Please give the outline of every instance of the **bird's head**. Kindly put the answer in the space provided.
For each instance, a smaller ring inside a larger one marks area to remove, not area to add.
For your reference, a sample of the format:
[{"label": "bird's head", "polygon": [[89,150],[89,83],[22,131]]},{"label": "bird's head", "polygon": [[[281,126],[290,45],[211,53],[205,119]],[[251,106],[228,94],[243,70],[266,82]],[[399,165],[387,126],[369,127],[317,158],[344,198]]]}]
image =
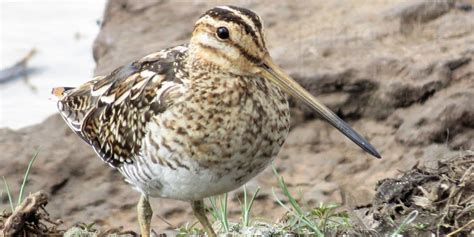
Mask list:
[{"label": "bird's head", "polygon": [[243,76],[259,77],[268,80],[285,92],[302,101],[312,108],[324,119],[340,131],[367,152],[376,157],[380,158],[379,154],[374,147],[342,120],[297,83],[274,62],[267,50],[263,33],[263,24],[261,18],[255,13],[247,9],[233,6],[220,6],[209,10],[201,16],[195,25],[190,44],[190,47],[194,49],[195,56],[209,64],[217,67],[224,71]]},{"label": "bird's head", "polygon": [[218,66],[224,70],[240,75],[250,75],[254,74],[259,70],[255,66],[261,64],[263,60],[268,53],[265,44],[263,33],[263,25],[260,17],[250,10],[233,6],[220,6],[209,10],[201,16],[199,20],[196,22],[191,40],[191,46],[198,49],[196,52],[199,58],[211,64]]}]

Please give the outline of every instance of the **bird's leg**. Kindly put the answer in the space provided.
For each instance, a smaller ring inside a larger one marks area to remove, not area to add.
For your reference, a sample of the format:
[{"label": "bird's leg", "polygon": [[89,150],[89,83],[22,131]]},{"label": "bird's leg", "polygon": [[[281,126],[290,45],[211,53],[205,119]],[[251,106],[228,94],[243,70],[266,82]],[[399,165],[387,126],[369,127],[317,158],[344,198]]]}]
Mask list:
[{"label": "bird's leg", "polygon": [[194,214],[203,227],[205,231],[209,237],[215,237],[217,236],[214,231],[208,219],[207,218],[203,200],[199,200],[197,201],[191,201],[191,204]]},{"label": "bird's leg", "polygon": [[150,225],[152,217],[153,212],[149,203],[148,198],[146,195],[142,194],[138,203],[137,208],[138,216],[138,220],[140,227],[141,236],[144,237],[150,237]]}]

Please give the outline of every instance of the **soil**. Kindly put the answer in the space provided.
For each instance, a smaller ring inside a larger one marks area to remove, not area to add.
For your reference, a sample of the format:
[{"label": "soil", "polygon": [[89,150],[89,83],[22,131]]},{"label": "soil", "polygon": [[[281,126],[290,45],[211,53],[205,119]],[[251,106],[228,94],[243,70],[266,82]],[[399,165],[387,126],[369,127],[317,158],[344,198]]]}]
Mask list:
[{"label": "soil", "polygon": [[[260,14],[265,23],[267,44],[272,55],[287,72],[366,137],[383,154],[381,161],[370,157],[299,103],[292,101],[292,129],[275,163],[276,168],[288,183],[291,192],[311,206],[326,203],[348,203],[342,196],[351,197],[350,206],[357,210],[362,209],[374,220],[366,227],[386,231],[394,229],[380,212],[390,212],[396,223],[417,209],[419,219],[433,227],[439,219],[422,218],[424,212],[441,216],[447,225],[433,231],[448,233],[462,227],[464,220],[472,220],[472,209],[463,214],[464,203],[472,208],[472,181],[461,188],[462,177],[472,180],[472,168],[439,162],[461,156],[469,162],[474,158],[462,151],[474,150],[474,23],[473,0],[405,1],[380,0],[376,1],[349,0],[337,1],[243,1],[207,1],[177,2],[162,0],[137,1],[129,0],[109,1],[105,11],[101,31],[92,50],[97,64],[96,75],[106,73],[120,65],[157,50],[185,42],[189,39],[194,21],[207,9],[215,5],[231,3],[252,9]],[[89,147],[70,131],[57,114],[40,124],[18,130],[0,128],[0,174],[7,178],[13,193],[18,193],[23,173],[36,150],[41,151],[32,171],[27,189],[31,191],[42,190],[50,196],[47,209],[52,219],[61,219],[66,227],[82,223],[114,228],[120,226],[127,230],[138,231],[135,208],[139,195],[128,186],[117,172],[101,162]],[[152,202],[155,214],[152,225],[155,230],[173,229],[194,220],[188,203],[155,198]],[[271,194],[271,187],[278,187],[271,168],[247,184],[248,190],[262,189],[252,215],[275,221],[286,212],[275,201]],[[230,217],[237,219],[240,212],[238,198],[230,198]],[[436,170],[420,171],[415,167],[430,166],[440,163]],[[0,209],[8,209],[8,200],[3,193]],[[454,189],[459,193],[454,200],[449,198]],[[407,172],[404,176],[395,179],[401,170]],[[468,226],[463,233],[469,233],[473,226]],[[243,193],[241,188],[230,195]],[[460,215],[461,221],[452,218]]]}]

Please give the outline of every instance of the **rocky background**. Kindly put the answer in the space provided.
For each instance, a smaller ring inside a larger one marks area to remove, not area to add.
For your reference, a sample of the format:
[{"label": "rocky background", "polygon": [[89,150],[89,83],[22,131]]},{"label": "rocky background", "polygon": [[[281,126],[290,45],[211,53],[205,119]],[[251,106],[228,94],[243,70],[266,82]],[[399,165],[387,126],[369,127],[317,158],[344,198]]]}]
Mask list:
[{"label": "rocky background", "polygon": [[[400,1],[388,0],[366,1],[360,0],[314,1],[216,1],[117,0],[108,2],[101,28],[92,52],[97,63],[96,74],[107,73],[118,66],[154,51],[188,41],[195,21],[206,9],[219,4],[232,4],[249,8],[259,13],[265,22],[267,44],[274,59],[306,88],[328,105],[377,147],[384,159],[378,160],[370,157],[328,125],[318,119],[309,110],[297,103],[292,103],[293,126],[285,145],[276,162],[277,169],[285,178],[296,196],[314,206],[321,202],[342,203],[341,192],[348,194],[356,207],[369,204],[375,195],[374,187],[378,180],[393,176],[420,163],[429,165],[447,157],[457,156],[461,150],[474,149],[474,0]],[[80,222],[123,227],[137,231],[135,208],[139,195],[124,183],[120,174],[101,162],[89,147],[73,134],[57,114],[40,124],[16,131],[4,128],[0,130],[0,174],[8,179],[13,192],[17,194],[25,168],[36,150],[41,150],[32,171],[28,191],[44,190],[52,197],[47,207],[53,218],[61,218],[67,227]],[[251,192],[259,186],[263,189],[254,207],[254,216],[276,221],[285,212],[275,201],[271,193],[271,187],[276,187],[276,179],[269,168],[246,186]],[[152,203],[155,213],[153,229],[172,228],[194,220],[189,204],[178,201],[154,199]],[[231,216],[239,215],[238,200],[231,195]],[[0,209],[8,209],[8,200],[3,193]]]}]

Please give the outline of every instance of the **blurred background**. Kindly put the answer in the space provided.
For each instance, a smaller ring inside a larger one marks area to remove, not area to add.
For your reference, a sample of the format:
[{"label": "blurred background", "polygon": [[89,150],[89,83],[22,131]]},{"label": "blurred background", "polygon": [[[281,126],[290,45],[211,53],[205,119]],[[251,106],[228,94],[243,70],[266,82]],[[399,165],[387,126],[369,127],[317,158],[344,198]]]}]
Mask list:
[{"label": "blurred background", "polygon": [[[13,1],[1,0],[0,127],[0,176],[5,176],[11,184],[12,191],[17,192],[29,161],[38,150],[27,191],[45,190],[51,197],[47,208],[53,218],[61,218],[67,227],[83,222],[109,226],[123,226],[127,229],[137,230],[135,207],[139,194],[131,191],[120,175],[106,165],[70,130],[56,112],[56,105],[49,94],[53,86],[76,86],[96,75],[106,74],[119,66],[161,49],[188,42],[195,22],[206,10],[216,5],[231,4],[252,9],[261,16],[265,24],[267,45],[273,57],[290,75],[369,140],[381,153],[384,159],[378,160],[370,157],[299,103],[291,101],[292,128],[284,146],[275,162],[276,168],[285,178],[297,199],[313,207],[322,202],[363,208],[373,206],[377,196],[376,183],[419,165],[427,165],[436,170],[438,162],[464,156],[474,148],[474,0],[331,0],[294,1],[252,0],[243,1],[221,0],[171,1],[167,0]],[[278,184],[270,168],[248,183],[249,192],[262,188],[253,211],[253,215],[274,221],[286,212],[276,202],[270,190]],[[187,203],[172,200],[152,199],[155,215],[152,227],[159,230],[173,228],[195,220]],[[230,216],[239,219],[239,203],[234,194],[243,194],[241,188],[230,195]],[[33,48],[36,52],[23,67],[21,61]],[[8,206],[7,195],[1,194],[0,210]],[[9,79],[5,76],[18,70],[20,75]],[[388,187],[393,191],[401,187]]]},{"label": "blurred background", "polygon": [[90,79],[93,75],[93,70],[95,66],[91,51],[93,42],[99,31],[103,12],[105,7],[105,0],[87,0],[83,1],[71,0],[62,1],[34,0],[1,0],[1,20],[0,69],[11,68],[34,49],[35,53],[27,63],[27,76],[19,72],[9,77],[7,72],[3,71],[0,77],[0,127],[8,127],[16,129],[37,123],[56,112],[55,102],[51,100],[50,92],[52,87],[59,86],[76,86]]}]

